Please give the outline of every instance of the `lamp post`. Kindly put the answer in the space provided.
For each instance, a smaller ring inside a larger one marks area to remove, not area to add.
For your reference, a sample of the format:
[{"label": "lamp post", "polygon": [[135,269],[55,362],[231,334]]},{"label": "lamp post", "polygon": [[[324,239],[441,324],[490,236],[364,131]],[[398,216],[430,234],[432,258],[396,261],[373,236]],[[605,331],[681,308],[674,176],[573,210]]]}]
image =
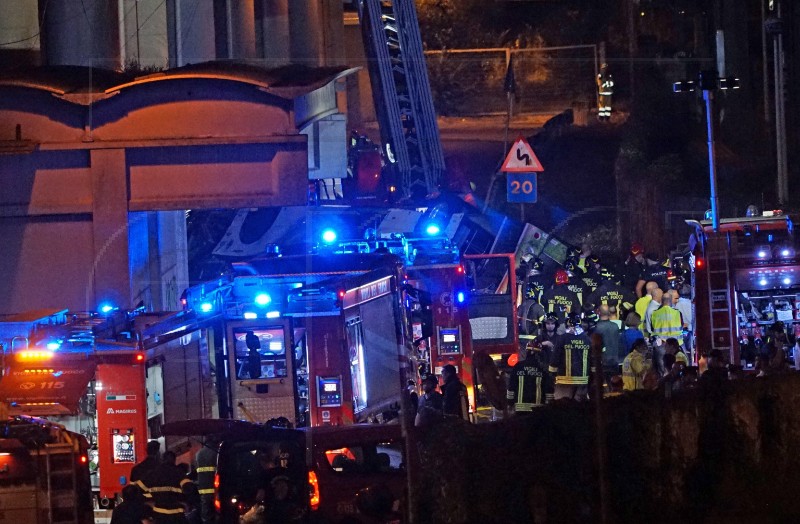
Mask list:
[{"label": "lamp post", "polygon": [[735,89],[739,87],[738,78],[730,77],[720,78],[716,71],[704,71],[699,74],[698,82],[692,81],[674,82],[673,91],[677,93],[695,91],[698,86],[702,90],[706,108],[707,136],[709,163],[710,193],[712,221],[713,230],[718,232],[719,224],[719,202],[717,182],[715,145],[713,123],[713,104],[714,92],[718,90]]}]

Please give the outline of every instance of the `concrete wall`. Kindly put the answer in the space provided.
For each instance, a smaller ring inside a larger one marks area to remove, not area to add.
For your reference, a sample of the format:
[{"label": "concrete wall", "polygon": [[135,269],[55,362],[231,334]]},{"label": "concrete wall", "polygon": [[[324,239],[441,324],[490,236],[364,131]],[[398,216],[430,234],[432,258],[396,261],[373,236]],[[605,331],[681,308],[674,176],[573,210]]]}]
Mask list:
[{"label": "concrete wall", "polygon": [[[800,479],[800,409],[800,372],[786,376],[725,382],[678,394],[668,401],[654,392],[642,392],[605,400],[607,437],[609,522],[621,523],[666,522],[799,522],[800,510],[796,502]],[[565,403],[541,409],[529,417],[475,426],[451,420],[434,427],[416,429],[421,458],[414,484],[418,489],[417,522],[455,523],[530,522],[600,522],[597,496],[599,483],[597,470],[592,404]]]}]

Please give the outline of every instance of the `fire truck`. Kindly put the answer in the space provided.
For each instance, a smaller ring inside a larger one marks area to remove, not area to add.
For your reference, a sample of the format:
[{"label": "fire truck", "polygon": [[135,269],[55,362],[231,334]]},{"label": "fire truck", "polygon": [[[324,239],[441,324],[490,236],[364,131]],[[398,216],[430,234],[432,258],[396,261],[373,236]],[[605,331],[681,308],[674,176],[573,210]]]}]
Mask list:
[{"label": "fire truck", "polygon": [[43,419],[20,416],[15,416],[0,423],[0,509],[0,523],[71,524],[89,524],[94,522],[92,507],[88,458],[88,441],[81,435],[68,431],[62,426]]},{"label": "fire truck", "polygon": [[228,281],[217,281],[190,288],[185,294],[186,307],[216,316],[226,334],[226,348],[216,368],[223,369],[228,387],[226,416],[261,421],[282,417],[297,425],[344,424],[378,418],[398,409],[401,394],[408,380],[419,381],[420,374],[439,373],[444,365],[453,364],[470,392],[470,406],[474,406],[471,321],[465,306],[469,292],[459,252],[446,237],[408,238],[395,233],[367,240],[320,243],[311,255],[266,257],[234,265],[236,272]]},{"label": "fire truck", "polygon": [[779,211],[769,211],[760,216],[720,219],[718,230],[714,231],[711,221],[686,221],[693,228],[691,258],[695,311],[696,348],[703,350],[720,349],[731,363],[752,367],[760,347],[766,340],[767,329],[776,322],[783,321],[787,334],[800,334],[800,266],[791,218]]},{"label": "fire truck", "polygon": [[0,317],[0,343],[3,347],[3,362],[0,395],[9,414],[43,417],[85,437],[91,447],[92,487],[101,508],[111,506],[129,478],[132,466],[143,459],[148,438],[161,438],[167,448],[181,453],[188,450],[187,439],[164,439],[159,430],[163,423],[190,418],[211,418],[216,404],[208,363],[209,332],[193,314],[146,314],[141,310],[121,311],[110,306],[103,306],[100,312],[70,312],[66,310],[37,311]]}]

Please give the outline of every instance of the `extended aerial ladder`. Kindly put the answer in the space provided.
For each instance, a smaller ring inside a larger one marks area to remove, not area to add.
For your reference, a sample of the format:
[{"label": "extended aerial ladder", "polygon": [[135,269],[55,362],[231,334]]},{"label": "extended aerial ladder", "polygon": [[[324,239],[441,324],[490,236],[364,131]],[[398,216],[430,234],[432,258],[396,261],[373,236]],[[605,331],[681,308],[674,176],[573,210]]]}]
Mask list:
[{"label": "extended aerial ladder", "polygon": [[400,198],[436,194],[445,169],[444,160],[419,28],[414,0],[360,0],[358,4],[360,21],[372,86],[373,98],[383,143],[383,153],[391,178],[390,189],[400,191]]}]

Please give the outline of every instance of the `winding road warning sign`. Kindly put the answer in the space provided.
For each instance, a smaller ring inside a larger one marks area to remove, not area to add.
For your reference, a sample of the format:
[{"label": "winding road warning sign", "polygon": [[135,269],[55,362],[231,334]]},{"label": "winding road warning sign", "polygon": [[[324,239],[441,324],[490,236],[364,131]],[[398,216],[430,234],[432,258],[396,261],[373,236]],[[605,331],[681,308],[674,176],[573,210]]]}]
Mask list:
[{"label": "winding road warning sign", "polygon": [[513,173],[524,173],[541,172],[545,170],[528,143],[521,135],[513,144],[500,170],[499,171]]}]

